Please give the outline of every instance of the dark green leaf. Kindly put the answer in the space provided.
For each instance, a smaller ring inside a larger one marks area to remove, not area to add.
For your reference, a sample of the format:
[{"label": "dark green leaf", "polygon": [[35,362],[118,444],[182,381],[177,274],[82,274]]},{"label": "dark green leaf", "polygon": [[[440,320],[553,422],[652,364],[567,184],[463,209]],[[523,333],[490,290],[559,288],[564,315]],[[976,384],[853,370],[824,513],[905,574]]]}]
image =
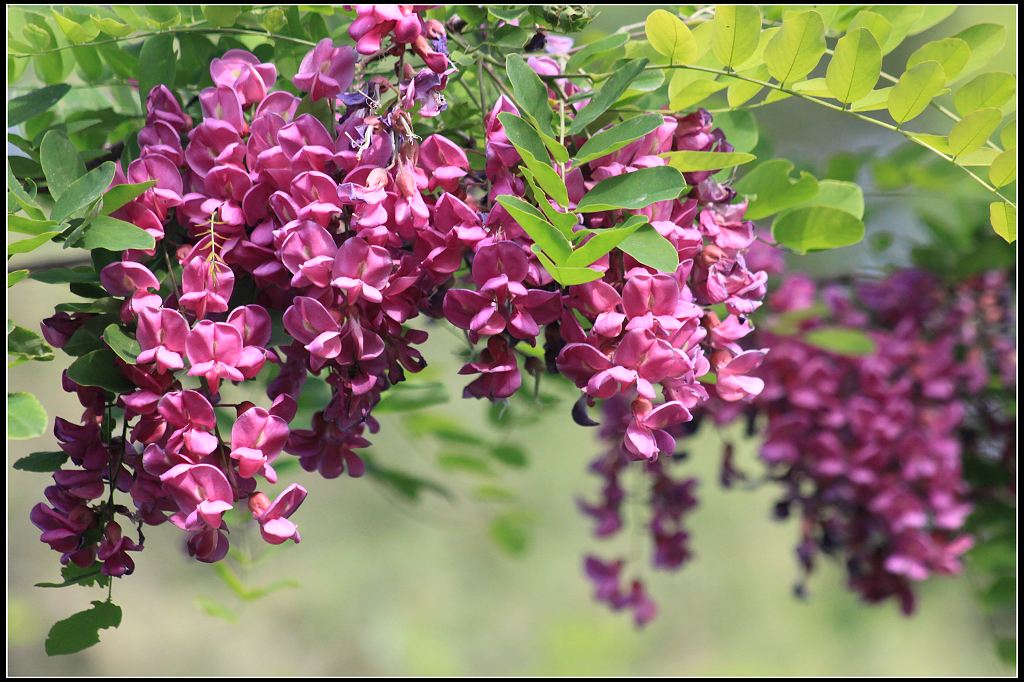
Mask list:
[{"label": "dark green leaf", "polygon": [[78,211],[87,207],[100,198],[109,186],[114,174],[115,166],[113,162],[107,161],[76,180],[61,194],[60,198],[56,201],[50,216],[51,220],[62,221]]},{"label": "dark green leaf", "polygon": [[85,166],[80,157],[77,149],[62,130],[49,130],[44,137],[40,145],[40,161],[50,194],[56,201],[71,184],[86,173]]},{"label": "dark green leaf", "polygon": [[613,73],[601,86],[586,106],[577,113],[568,131],[569,135],[575,135],[581,132],[617,101],[634,80],[644,69],[647,63],[646,58],[617,62],[613,68]]},{"label": "dark green leaf", "polygon": [[10,99],[7,108],[7,127],[12,128],[48,110],[64,97],[72,89],[69,85],[63,84],[52,85],[36,89],[26,94]]},{"label": "dark green leaf", "polygon": [[522,110],[538,127],[540,131],[550,136],[555,135],[551,123],[552,111],[549,100],[547,87],[542,80],[519,54],[509,54],[506,58],[506,71],[512,86],[516,102],[520,105]]},{"label": "dark green leaf", "polygon": [[62,451],[54,452],[36,452],[19,459],[14,463],[13,468],[19,470],[30,472],[44,473],[56,471],[68,460],[68,454]]},{"label": "dark green leaf", "polygon": [[133,390],[133,384],[123,376],[117,366],[115,353],[105,347],[88,353],[78,358],[68,367],[67,372],[69,378],[76,383],[83,386],[96,386],[114,393],[123,393]]},{"label": "dark green leaf", "polygon": [[59,621],[51,628],[45,643],[46,654],[52,656],[76,653],[99,643],[99,630],[119,627],[122,617],[121,608],[111,602],[93,601],[90,609],[75,614],[66,619]]},{"label": "dark green leaf", "polygon": [[619,209],[640,209],[660,201],[672,200],[678,197],[686,187],[681,173],[676,169],[666,166],[641,169],[616,176],[601,181],[582,198],[576,207],[578,212],[587,213]]},{"label": "dark green leaf", "polygon": [[140,100],[143,107],[150,92],[155,86],[162,84],[173,88],[176,69],[176,60],[173,48],[174,36],[170,33],[161,33],[149,37],[143,42],[139,55],[138,78]]},{"label": "dark green leaf", "polygon": [[146,250],[155,248],[155,239],[151,234],[132,224],[104,215],[100,215],[93,218],[82,233],[80,238],[74,246],[86,249],[102,248],[112,251],[122,251],[130,249],[137,249]]},{"label": "dark green leaf", "polygon": [[618,124],[607,130],[601,131],[588,138],[573,159],[573,166],[578,167],[584,164],[612,153],[643,137],[658,128],[664,121],[663,117],[657,114],[645,114],[627,120]]}]

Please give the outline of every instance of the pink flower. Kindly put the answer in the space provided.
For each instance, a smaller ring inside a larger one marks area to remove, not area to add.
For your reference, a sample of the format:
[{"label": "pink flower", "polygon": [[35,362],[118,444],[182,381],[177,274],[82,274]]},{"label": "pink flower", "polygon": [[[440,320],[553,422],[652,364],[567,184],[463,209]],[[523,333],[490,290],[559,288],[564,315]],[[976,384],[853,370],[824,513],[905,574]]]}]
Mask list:
[{"label": "pink flower", "polygon": [[421,35],[421,25],[419,17],[413,10],[412,5],[356,5],[356,19],[349,25],[349,35],[356,41],[359,54],[372,55],[381,49],[381,40],[393,31],[396,42],[409,44]]},{"label": "pink flower", "polygon": [[718,366],[717,373],[716,392],[725,401],[735,401],[756,396],[764,389],[764,380],[748,374],[759,367],[769,349],[745,351]]},{"label": "pink flower", "polygon": [[457,145],[447,138],[438,134],[434,134],[425,139],[420,148],[419,162],[429,176],[428,190],[433,191],[439,186],[446,192],[455,192],[460,180],[465,177],[469,168],[469,162],[465,152]]},{"label": "pink flower", "polygon": [[305,499],[307,492],[305,488],[297,484],[291,484],[271,502],[263,493],[257,493],[250,498],[249,507],[254,517],[260,525],[261,533],[265,541],[271,544],[278,545],[290,539],[297,543],[302,540],[296,525],[288,519],[298,508]]},{"label": "pink flower", "polygon": [[222,471],[216,467],[208,464],[190,464],[184,463],[175,466],[160,476],[161,481],[178,507],[178,512],[170,517],[173,523],[184,530],[220,529],[222,523],[222,514],[233,507],[234,495],[230,484]]},{"label": "pink flower", "polygon": [[191,365],[188,376],[201,376],[205,378],[212,392],[217,393],[221,379],[225,378],[231,381],[242,381],[265,361],[265,356],[259,348],[251,346],[244,346],[240,332],[232,324],[203,320],[197,324],[188,335],[186,342],[186,352]]},{"label": "pink flower", "polygon": [[331,273],[338,250],[333,238],[322,226],[310,221],[305,221],[291,225],[290,230],[281,247],[281,259],[285,266],[293,275],[291,282],[292,287],[328,287],[331,282]]},{"label": "pink flower", "polygon": [[205,89],[200,92],[199,97],[205,120],[219,120],[228,123],[242,136],[247,132],[248,128],[242,109],[243,103],[237,91],[225,85]]},{"label": "pink flower", "polygon": [[122,535],[121,527],[115,522],[109,522],[103,531],[103,538],[98,546],[97,557],[103,563],[102,574],[112,577],[120,577],[134,573],[135,563],[127,553],[131,551],[141,551],[143,547]]},{"label": "pink flower", "polygon": [[140,312],[136,336],[142,351],[137,357],[137,362],[141,364],[155,362],[159,370],[164,372],[180,370],[184,367],[182,355],[185,351],[185,342],[189,329],[188,324],[184,317],[175,310],[167,308],[146,308]]},{"label": "pink flower", "polygon": [[652,408],[651,402],[642,398],[633,402],[633,417],[626,431],[624,442],[626,449],[638,458],[646,460],[656,459],[659,454],[672,455],[675,449],[675,439],[666,429],[680,423],[689,421],[692,417],[688,409],[681,402],[667,402]]},{"label": "pink flower", "polygon": [[231,458],[238,461],[239,473],[243,478],[251,478],[260,471],[271,483],[276,482],[276,474],[270,464],[282,451],[288,439],[289,427],[285,420],[260,407],[253,407],[242,413],[234,423],[231,433]]},{"label": "pink flower", "polygon": [[210,73],[215,86],[226,86],[238,93],[244,106],[261,102],[268,95],[267,91],[276,83],[277,73],[276,67],[269,63],[260,63],[257,57],[248,51],[237,49],[230,49],[220,58],[212,59],[210,66]]},{"label": "pink flower", "polygon": [[337,321],[317,299],[299,296],[295,298],[293,303],[284,314],[284,324],[287,331],[313,355],[311,365],[314,370],[322,366],[324,362],[338,356],[341,352],[341,327]]},{"label": "pink flower", "polygon": [[464,388],[463,398],[484,398],[495,400],[509,397],[517,391],[522,383],[514,351],[509,347],[507,341],[502,336],[494,336],[489,339],[486,348],[482,351],[477,361],[468,363],[460,369],[459,374],[480,374],[480,376]]},{"label": "pink flower", "polygon": [[362,239],[355,237],[345,242],[338,251],[331,275],[331,285],[344,293],[346,303],[351,306],[362,300],[379,304],[383,299],[381,291],[387,283],[393,267],[393,263],[388,250],[378,246],[370,246]]},{"label": "pink flower", "polygon": [[335,47],[331,38],[324,38],[303,58],[293,82],[298,89],[309,93],[312,100],[316,101],[325,98],[332,98],[347,90],[352,83],[357,53],[350,47]]},{"label": "pink flower", "polygon": [[181,306],[194,312],[198,318],[203,318],[210,312],[224,312],[228,310],[228,301],[234,288],[234,274],[230,267],[219,260],[211,260],[197,255],[185,265],[182,275],[182,285],[183,295],[178,299]]}]

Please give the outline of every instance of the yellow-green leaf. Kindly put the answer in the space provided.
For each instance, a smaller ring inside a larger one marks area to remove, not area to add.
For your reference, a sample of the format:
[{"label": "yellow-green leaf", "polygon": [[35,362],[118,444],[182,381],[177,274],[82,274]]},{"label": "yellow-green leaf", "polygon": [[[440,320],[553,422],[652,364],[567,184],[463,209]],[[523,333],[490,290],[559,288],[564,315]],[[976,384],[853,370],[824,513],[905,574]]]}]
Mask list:
[{"label": "yellow-green leaf", "polygon": [[827,69],[825,79],[829,90],[836,99],[845,104],[859,100],[871,92],[879,77],[881,69],[881,51],[877,41],[866,28],[859,28],[845,35],[837,44],[832,58]]},{"label": "yellow-green leaf", "polygon": [[955,158],[979,148],[984,145],[988,138],[997,129],[1002,117],[998,109],[991,108],[977,110],[970,114],[957,123],[950,132],[948,139],[950,154]]},{"label": "yellow-green leaf", "polygon": [[888,101],[888,111],[897,124],[902,124],[920,115],[928,105],[942,90],[946,81],[946,76],[940,64],[936,61],[927,61],[916,65],[903,74],[890,94]]},{"label": "yellow-green leaf", "polygon": [[764,58],[771,76],[784,85],[798,81],[810,73],[817,66],[825,49],[824,24],[820,14],[812,9],[789,17],[784,20],[781,29],[771,39],[765,49]]},{"label": "yellow-green leaf", "polygon": [[978,75],[958,90],[954,96],[954,104],[957,111],[963,116],[982,108],[1000,108],[1014,96],[1016,85],[1016,79],[1012,74],[1005,72],[991,72]]},{"label": "yellow-green leaf", "polygon": [[648,15],[645,24],[645,30],[649,43],[659,53],[668,57],[671,64],[681,64],[690,63],[697,58],[698,47],[691,31],[679,17],[665,10],[658,9]]},{"label": "yellow-green leaf", "polygon": [[748,59],[757,49],[761,31],[761,15],[758,7],[751,5],[716,5],[711,45],[713,53],[727,68],[732,68]]},{"label": "yellow-green leaf", "polygon": [[990,204],[990,221],[995,232],[1007,242],[1012,244],[1016,239],[1016,209],[1007,202],[994,202]]},{"label": "yellow-green leaf", "polygon": [[1014,147],[999,154],[992,163],[989,172],[989,178],[993,185],[998,188],[1008,185],[1016,180],[1016,157],[1017,151]]},{"label": "yellow-green leaf", "polygon": [[942,67],[948,82],[956,78],[967,63],[971,55],[971,50],[967,42],[958,38],[946,38],[927,43],[915,51],[908,59],[906,66],[908,70],[921,63],[928,61],[937,61]]}]

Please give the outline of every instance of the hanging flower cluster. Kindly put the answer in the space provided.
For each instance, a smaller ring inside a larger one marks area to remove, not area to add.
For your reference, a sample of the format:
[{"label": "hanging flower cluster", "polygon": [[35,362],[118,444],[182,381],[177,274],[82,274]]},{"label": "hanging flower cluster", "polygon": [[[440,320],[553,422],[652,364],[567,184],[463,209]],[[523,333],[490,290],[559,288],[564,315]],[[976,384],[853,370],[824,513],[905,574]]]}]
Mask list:
[{"label": "hanging flower cluster", "polygon": [[[131,553],[143,549],[142,525],[170,522],[184,531],[189,554],[208,563],[225,557],[229,545],[224,513],[244,503],[269,544],[301,540],[292,516],[307,494],[294,482],[272,499],[257,488],[278,482],[274,462],[286,451],[300,457],[301,466],[329,477],[362,475],[365,466],[355,450],[369,445],[363,434],[377,427],[369,413],[385,389],[426,364],[415,347],[427,334],[403,325],[422,311],[434,315],[446,281],[457,268],[461,250],[483,237],[478,213],[454,193],[469,166],[465,153],[440,135],[420,141],[412,131],[412,115],[434,116],[444,109],[443,91],[448,68],[443,27],[405,6],[362,8],[350,30],[358,49],[322,41],[304,57],[293,82],[306,98],[275,89],[277,68],[235,48],[210,64],[213,86],[199,93],[202,119],[195,125],[166,86],[155,87],[146,100],[146,125],[138,135],[141,154],[123,170],[119,166],[113,184],[154,183],[113,215],[151,233],[157,244],[152,251],[127,251],[100,272],[102,288],[121,301],[119,321],[139,346],[133,362],[117,357],[119,378],[131,386],[111,397],[102,387],[78,385],[65,375],[65,389],[76,392],[85,409],[80,424],[58,418],[54,432],[72,465],[57,471],[30,518],[63,562],[88,567],[98,560],[106,576],[121,576],[134,571]],[[292,430],[298,394],[309,372],[325,375],[333,397],[313,418],[313,430]],[[265,405],[223,403],[222,385],[253,380],[268,365],[278,365]],[[406,62],[396,83],[374,76],[354,88],[360,66],[386,54],[402,57],[408,47],[426,64],[417,74]],[[60,313],[42,322],[43,333],[52,346],[63,347],[94,315]],[[217,410],[232,409],[230,427],[218,426]],[[383,93],[398,94],[388,111],[378,111]],[[139,528],[137,543],[122,533],[125,521]],[[301,113],[324,100],[326,114]],[[121,504],[115,493],[127,493],[133,506]],[[283,327],[289,338],[275,338],[274,326]]]},{"label": "hanging flower cluster", "polygon": [[[853,292],[837,286],[823,288],[820,297],[828,311],[799,322],[801,335],[830,324],[869,330],[877,351],[863,357],[840,356],[801,341],[799,336],[781,336],[760,331],[773,350],[759,374],[767,386],[753,407],[768,420],[761,457],[784,491],[775,511],[779,517],[799,516],[802,536],[796,552],[803,568],[809,574],[819,553],[843,557],[850,587],[871,603],[894,597],[906,613],[914,611],[913,583],[935,575],[957,574],[962,570],[961,555],[973,545],[963,527],[972,507],[964,474],[961,429],[993,378],[1015,386],[1016,364],[1011,322],[1007,317],[1009,289],[1004,276],[996,271],[967,281],[951,292],[923,270],[903,270],[879,282],[860,283]],[[771,303],[772,314],[798,316],[817,302],[814,282],[794,275],[781,284]]]},{"label": "hanging flower cluster", "polygon": [[[489,236],[473,245],[472,289],[452,289],[445,297],[444,314],[453,324],[467,331],[472,342],[486,338],[486,348],[462,372],[481,375],[466,388],[466,396],[500,399],[511,395],[522,384],[514,347],[521,342],[533,344],[541,325],[548,325],[544,350],[551,369],[571,379],[584,393],[575,412],[587,424],[585,404],[619,395],[628,398],[631,417],[623,437],[630,458],[654,461],[660,454],[671,454],[675,443],[668,430],[692,418],[690,411],[709,397],[697,378],[717,370],[728,400],[742,400],[756,394],[759,386],[747,375],[761,363],[765,350],[745,351],[736,343],[754,329],[744,317],[760,306],[766,292],[767,274],[747,268],[743,253],[754,241],[754,225],[743,219],[746,203],[732,203],[736,194],[706,172],[686,174],[689,191],[678,199],[658,202],[634,213],[644,216],[678,253],[680,263],[674,273],[660,272],[617,250],[590,266],[604,274],[596,281],[568,287],[560,295],[532,249],[533,241],[504,208],[496,204],[485,223]],[[710,115],[703,111],[680,118],[667,117],[656,130],[619,150],[565,173],[571,207],[601,180],[665,164],[665,151],[731,151],[720,130],[713,129]],[[513,103],[502,97],[487,116],[487,172],[492,200],[503,195],[526,196],[526,182],[514,171],[522,160],[497,117],[503,112],[518,113]],[[575,229],[611,228],[620,210],[586,214]],[[557,72],[550,58],[532,60],[535,70]],[[728,313],[724,322],[709,309],[719,305]]]}]

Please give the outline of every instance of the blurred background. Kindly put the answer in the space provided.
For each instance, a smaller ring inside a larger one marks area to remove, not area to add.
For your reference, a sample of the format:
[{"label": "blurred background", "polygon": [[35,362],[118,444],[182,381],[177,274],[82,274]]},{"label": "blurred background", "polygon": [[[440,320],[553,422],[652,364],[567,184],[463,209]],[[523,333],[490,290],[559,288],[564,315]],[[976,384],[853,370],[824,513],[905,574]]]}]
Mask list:
[{"label": "blurred background", "polygon": [[[74,656],[47,658],[42,648],[49,626],[105,596],[98,588],[41,589],[32,584],[58,578],[57,555],[38,541],[38,532],[28,521],[29,508],[41,499],[47,476],[12,470],[9,464],[30,452],[55,449],[52,437],[8,443],[8,673],[15,675],[560,675],[998,675],[1013,672],[996,657],[989,619],[975,598],[970,576],[933,579],[919,588],[919,613],[906,619],[895,604],[867,607],[846,591],[839,570],[825,563],[814,573],[807,601],[794,598],[796,528],[770,519],[773,490],[724,490],[717,484],[722,435],[706,428],[689,445],[688,471],[700,478],[700,508],[688,519],[695,557],[678,575],[644,575],[661,608],[659,618],[639,632],[628,618],[594,603],[580,566],[584,552],[646,554],[640,534],[612,546],[592,540],[589,523],[575,510],[578,496],[593,496],[598,481],[586,473],[587,462],[601,449],[594,433],[570,420],[571,394],[555,383],[541,388],[556,403],[524,408],[515,424],[500,430],[487,418],[487,405],[461,400],[460,341],[438,327],[423,352],[431,363],[426,380],[441,382],[450,401],[406,417],[384,413],[372,450],[374,464],[448,485],[445,495],[422,487],[415,502],[379,480],[341,478],[329,482],[294,468],[287,473],[311,492],[296,518],[304,542],[270,549],[248,528],[233,523],[231,576],[187,558],[176,528],[151,528],[135,574],[114,584],[113,599],[125,611],[121,628],[101,632],[101,644]],[[885,153],[895,142],[875,129],[801,103],[783,102],[757,112],[761,135],[778,154],[818,169],[841,149]],[[52,416],[77,417],[81,410],[73,396],[60,392],[60,373],[67,361],[60,353],[54,362],[25,364],[8,370],[9,389],[34,391]],[[820,271],[871,270],[906,261],[906,249],[874,250],[866,245],[792,262],[794,267]],[[1016,8],[964,7],[938,28],[946,36],[982,20],[1001,23],[1009,29],[1007,48],[992,67],[1016,72]],[[68,294],[59,288],[25,280],[8,303],[8,318],[29,328]],[[921,239],[913,214],[900,196],[868,196],[870,228]],[[606,32],[640,19],[651,7],[606,7],[588,32]],[[460,456],[479,454],[498,443],[520,448],[529,465],[482,455],[485,467],[456,466]],[[480,434],[475,438],[426,439],[415,425],[445,424]],[[756,444],[729,433],[740,442],[739,465],[753,471]],[[913,38],[891,58],[898,62],[933,34]],[[241,599],[265,587],[270,592],[258,600]]]}]

